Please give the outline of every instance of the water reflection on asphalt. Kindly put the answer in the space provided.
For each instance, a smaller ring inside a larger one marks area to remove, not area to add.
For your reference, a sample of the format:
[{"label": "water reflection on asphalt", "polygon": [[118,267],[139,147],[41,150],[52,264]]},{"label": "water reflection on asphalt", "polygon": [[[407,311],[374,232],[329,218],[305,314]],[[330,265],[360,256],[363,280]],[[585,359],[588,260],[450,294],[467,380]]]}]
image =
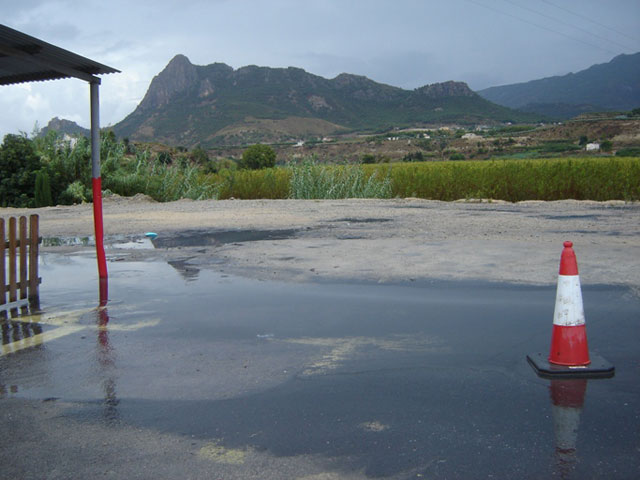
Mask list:
[{"label": "water reflection on asphalt", "polygon": [[[0,357],[0,396],[75,401],[65,415],[76,421],[130,426],[209,440],[218,448],[267,453],[278,458],[318,454],[340,464],[340,468],[374,477],[477,478],[633,478],[639,470],[640,395],[638,342],[640,301],[625,288],[609,286],[583,288],[590,345],[616,365],[616,377],[608,380],[550,381],[537,378],[525,360],[526,352],[548,348],[555,288],[469,282],[425,282],[421,285],[333,284],[301,284],[255,281],[203,270],[196,276],[180,275],[181,265],[152,262],[111,262],[108,294],[95,283],[95,260],[82,256],[48,255],[42,261],[41,307],[55,319],[37,328],[74,328],[73,333]],[[11,344],[12,334],[5,335],[3,326],[3,344]]]}]

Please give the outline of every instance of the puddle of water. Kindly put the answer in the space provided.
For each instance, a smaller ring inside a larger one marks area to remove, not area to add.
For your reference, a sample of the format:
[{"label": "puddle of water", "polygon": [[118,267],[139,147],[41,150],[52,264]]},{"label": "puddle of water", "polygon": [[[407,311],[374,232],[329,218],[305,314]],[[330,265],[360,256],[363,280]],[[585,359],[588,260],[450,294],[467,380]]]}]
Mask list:
[{"label": "puddle of water", "polygon": [[[299,230],[295,229],[283,229],[279,230],[248,230],[226,231],[194,230],[188,230],[180,232],[172,232],[160,233],[153,237],[142,235],[133,235],[129,236],[119,235],[106,236],[104,240],[106,249],[142,249],[188,247],[208,246],[232,243],[240,243],[271,240],[282,240],[295,237]],[[41,244],[46,247],[71,246],[95,246],[95,236],[85,237],[44,237]]]},{"label": "puddle of water", "polygon": [[95,245],[95,238],[87,236],[88,237],[43,237],[41,246],[45,247],[75,246],[90,246]]},{"label": "puddle of water", "polygon": [[146,237],[140,238],[134,238],[129,240],[123,241],[114,241],[112,238],[106,245],[107,249],[130,249],[136,250],[145,249],[147,250],[155,248],[153,244],[151,239]]},{"label": "puddle of water", "polygon": [[[104,241],[106,249],[154,249],[151,239],[143,236],[133,236],[111,235],[105,237]],[[95,236],[77,237],[63,237],[43,237],[42,242],[42,246],[47,247],[58,247],[65,246],[80,247],[95,246]]]},{"label": "puddle of water", "polygon": [[341,219],[334,220],[337,222],[358,223],[384,223],[393,221],[392,219],[388,218],[343,218]]},{"label": "puddle of water", "polygon": [[[109,304],[97,310],[96,260],[82,256],[48,255],[43,255],[41,301],[44,310],[77,313],[61,317],[82,330],[0,358],[1,396],[77,401],[64,415],[82,424],[122,425],[203,439],[209,447],[200,453],[230,461],[242,452],[268,452],[277,458],[315,454],[337,462],[343,471],[364,472],[369,476],[473,477],[534,478],[633,477],[640,467],[637,438],[640,427],[640,384],[638,374],[640,327],[637,321],[640,301],[622,288],[603,286],[583,288],[590,346],[617,366],[614,379],[558,386],[536,377],[525,360],[526,353],[548,349],[556,288],[461,282],[430,282],[423,285],[297,284],[252,281],[204,270],[188,282],[172,266],[158,262],[118,262],[110,265]],[[583,401],[562,405],[559,391],[577,390],[567,398],[583,394]],[[42,327],[51,330],[60,327],[42,321]]]},{"label": "puddle of water", "polygon": [[[586,235],[592,234],[599,235],[603,235],[616,237],[627,236],[635,236],[638,234],[635,232],[625,232],[610,230],[605,233],[601,232],[596,229],[592,230],[579,230],[575,229],[577,230],[572,230],[572,233]],[[551,233],[558,233],[565,234],[567,230],[552,230]]]},{"label": "puddle of water", "polygon": [[557,220],[561,221],[572,220],[585,220],[596,221],[600,219],[602,215],[592,214],[578,214],[574,215],[541,215],[538,217],[550,220]]},{"label": "puddle of water", "polygon": [[299,230],[291,229],[282,229],[280,230],[248,230],[226,231],[213,231],[191,230],[178,233],[164,234],[160,233],[156,238],[152,240],[153,244],[156,248],[169,248],[174,247],[218,245],[232,243],[240,243],[257,241],[276,240],[282,240],[295,237]]}]

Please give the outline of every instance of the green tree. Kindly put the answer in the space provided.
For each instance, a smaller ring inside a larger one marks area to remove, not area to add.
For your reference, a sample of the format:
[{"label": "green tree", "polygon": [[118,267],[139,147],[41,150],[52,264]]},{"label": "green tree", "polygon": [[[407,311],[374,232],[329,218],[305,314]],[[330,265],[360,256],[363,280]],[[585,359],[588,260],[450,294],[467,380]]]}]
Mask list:
[{"label": "green tree", "polygon": [[612,141],[608,140],[604,140],[606,141],[601,142],[600,147],[601,150],[605,152],[611,152],[613,148],[613,144]]},{"label": "green tree", "polygon": [[276,154],[272,147],[265,145],[261,145],[253,145],[247,148],[243,153],[240,167],[254,170],[273,167],[275,166]]},{"label": "green tree", "polygon": [[34,149],[33,142],[24,136],[8,134],[4,138],[3,143],[0,147],[0,207],[28,207],[33,205],[33,198],[35,190],[35,181],[36,173],[41,167],[40,160]]},{"label": "green tree", "polygon": [[[91,184],[91,146],[89,140],[85,137],[81,137],[74,141],[65,141],[54,131],[49,131],[46,136],[35,140],[36,153],[40,158],[43,170],[48,174],[52,197],[52,204],[67,204],[73,201],[71,197],[64,193],[72,183],[79,181],[88,189]],[[118,167],[118,156],[114,154],[113,148],[121,145],[124,149],[124,144],[113,143],[111,137],[107,142],[103,141],[101,147],[104,153],[101,162],[103,176],[109,177]],[[105,145],[108,141],[109,145]]]},{"label": "green tree", "polygon": [[156,159],[161,163],[167,165],[172,163],[172,158],[170,153],[166,151],[162,151],[157,154]]},{"label": "green tree", "polygon": [[376,162],[376,158],[374,154],[368,153],[363,155],[362,154],[361,160],[363,164],[372,164]]},{"label": "green tree", "polygon": [[34,202],[36,207],[48,206],[53,204],[51,189],[50,185],[49,176],[46,172],[41,170],[37,172],[35,180],[35,189]]},{"label": "green tree", "polygon": [[208,164],[209,158],[207,151],[198,144],[191,152],[190,156],[193,161],[197,164],[203,166]]}]

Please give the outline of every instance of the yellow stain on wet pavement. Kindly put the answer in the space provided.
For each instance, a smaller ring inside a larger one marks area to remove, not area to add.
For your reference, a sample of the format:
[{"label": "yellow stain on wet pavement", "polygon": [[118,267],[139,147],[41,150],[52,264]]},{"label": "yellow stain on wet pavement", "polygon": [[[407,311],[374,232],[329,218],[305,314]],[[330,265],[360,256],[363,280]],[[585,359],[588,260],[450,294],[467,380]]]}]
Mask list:
[{"label": "yellow stain on wet pavement", "polygon": [[228,449],[222,446],[217,442],[209,442],[202,447],[198,452],[198,456],[202,458],[216,463],[236,465],[244,464],[246,452],[244,450],[236,449]]},{"label": "yellow stain on wet pavement", "polygon": [[90,309],[74,310],[51,313],[42,313],[19,316],[11,318],[11,322],[34,323],[56,326],[61,326],[78,323],[81,317],[86,314],[96,312],[95,307]]},{"label": "yellow stain on wet pavement", "polygon": [[142,328],[154,326],[158,325],[160,323],[160,319],[153,319],[151,320],[138,322],[133,324],[126,325],[118,324],[111,324],[111,323],[102,326],[98,326],[99,331],[123,331],[128,332],[138,330]]},{"label": "yellow stain on wet pavement", "polygon": [[388,351],[415,352],[419,351],[428,352],[447,352],[451,350],[440,338],[426,335],[420,334],[416,335],[393,335],[387,338],[367,337],[338,337],[332,338],[314,337],[290,338],[282,340],[284,342],[321,348],[322,353],[311,360],[302,371],[302,375],[307,376],[325,374],[337,369],[346,361],[356,356],[360,351],[370,347]]},{"label": "yellow stain on wet pavement", "polygon": [[2,356],[17,352],[25,349],[40,345],[47,341],[49,341],[68,335],[72,334],[84,329],[86,327],[74,325],[76,326],[63,326],[50,331],[24,338],[13,342],[2,345],[2,349],[0,353],[0,356]]},{"label": "yellow stain on wet pavement", "polygon": [[[122,324],[111,322],[105,325],[95,325],[95,315],[104,307],[95,308],[65,311],[61,312],[48,312],[14,317],[2,321],[6,322],[48,326],[56,328],[38,334],[25,336],[10,342],[4,343],[4,337],[0,350],[0,357],[43,344],[43,343],[76,333],[82,330],[95,328],[99,331],[120,331],[129,332],[158,325],[161,319],[152,319],[129,324]],[[82,318],[87,315],[92,315],[92,317],[81,322]]]}]

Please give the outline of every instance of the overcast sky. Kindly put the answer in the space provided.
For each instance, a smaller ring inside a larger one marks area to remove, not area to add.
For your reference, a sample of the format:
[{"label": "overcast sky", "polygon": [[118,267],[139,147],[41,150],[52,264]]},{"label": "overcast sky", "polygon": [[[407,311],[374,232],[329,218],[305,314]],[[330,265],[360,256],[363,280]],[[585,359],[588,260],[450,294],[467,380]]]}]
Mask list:
[{"label": "overcast sky", "polygon": [[[221,61],[235,68],[251,64],[274,67],[295,66],[330,79],[343,72],[364,75],[376,81],[408,89],[446,80],[466,81],[473,90],[575,72],[610,60],[618,54],[640,52],[640,0],[629,0],[375,0],[109,0],[0,0],[0,23],[122,71],[102,78],[100,93],[102,126],[114,125],[137,107],[152,79],[179,52],[199,66]],[[83,126],[89,126],[89,87],[85,82],[74,79],[0,87],[0,135],[32,131],[36,122],[43,128],[53,116],[73,120]]]}]

